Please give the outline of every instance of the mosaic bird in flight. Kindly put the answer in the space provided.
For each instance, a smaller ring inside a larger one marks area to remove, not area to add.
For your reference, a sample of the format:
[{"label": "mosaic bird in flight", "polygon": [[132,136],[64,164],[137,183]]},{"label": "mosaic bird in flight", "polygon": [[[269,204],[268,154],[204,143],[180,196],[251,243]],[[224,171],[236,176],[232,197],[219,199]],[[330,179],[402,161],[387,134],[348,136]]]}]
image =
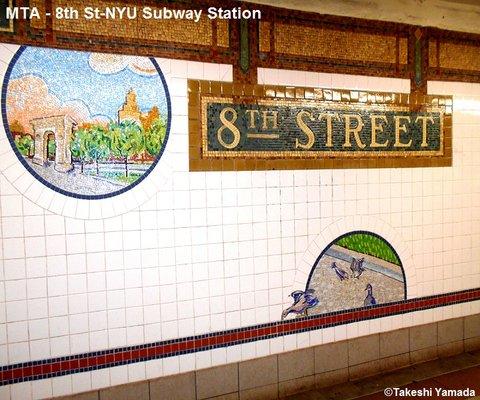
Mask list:
[{"label": "mosaic bird in flight", "polygon": [[372,306],[377,304],[376,300],[373,295],[373,289],[371,284],[369,283],[368,283],[365,289],[367,292],[368,290],[366,298],[364,300],[364,306]]},{"label": "mosaic bird in flight", "polygon": [[350,270],[351,268],[353,278],[359,278],[365,269],[363,266],[364,260],[364,258],[357,259],[353,257],[352,260],[350,267]]},{"label": "mosaic bird in flight", "polygon": [[338,266],[337,265],[335,262],[332,262],[331,267],[334,271],[339,279],[342,281],[345,279],[348,279],[348,273]]},{"label": "mosaic bird in flight", "polygon": [[283,311],[281,318],[283,320],[291,313],[298,314],[304,314],[308,308],[311,308],[317,305],[320,302],[314,294],[316,292],[312,289],[308,289],[304,291],[297,290],[291,293],[291,298],[292,296],[294,301],[293,305]]}]

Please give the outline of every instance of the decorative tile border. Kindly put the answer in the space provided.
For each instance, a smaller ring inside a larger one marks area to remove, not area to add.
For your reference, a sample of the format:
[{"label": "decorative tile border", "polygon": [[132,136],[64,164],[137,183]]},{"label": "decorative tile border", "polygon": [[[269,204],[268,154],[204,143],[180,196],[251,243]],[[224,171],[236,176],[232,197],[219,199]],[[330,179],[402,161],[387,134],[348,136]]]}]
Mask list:
[{"label": "decorative tile border", "polygon": [[461,291],[413,299],[371,307],[365,307],[353,310],[336,312],[321,315],[265,324],[184,338],[82,354],[9,365],[0,367],[0,386],[22,382],[43,379],[145,361],[164,358],[241,344],[254,341],[261,340],[361,321],[468,302],[480,300],[480,288]]}]

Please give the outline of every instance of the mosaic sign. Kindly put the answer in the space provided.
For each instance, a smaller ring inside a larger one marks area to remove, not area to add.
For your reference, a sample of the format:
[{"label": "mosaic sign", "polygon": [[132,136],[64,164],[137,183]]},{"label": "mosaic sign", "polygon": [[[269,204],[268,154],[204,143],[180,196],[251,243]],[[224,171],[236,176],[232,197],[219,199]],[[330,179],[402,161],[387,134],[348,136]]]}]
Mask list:
[{"label": "mosaic sign", "polygon": [[[399,166],[405,166],[405,158],[412,159],[412,166],[436,163],[443,166],[451,160],[451,98],[428,97],[418,98],[419,102],[411,104],[407,95],[294,88],[257,86],[245,87],[236,94],[234,84],[232,90],[226,91],[224,83],[220,93],[205,93],[202,81],[197,97],[192,90],[190,99],[196,106],[189,115],[196,123],[191,125],[190,135],[194,135],[201,150],[196,153],[195,142],[191,140],[191,168],[195,170],[216,165],[223,169],[231,165],[223,161],[241,159],[247,170],[249,161],[252,169],[258,169],[252,161],[263,160],[263,169],[289,168],[285,160],[307,161],[304,165],[293,162],[291,168],[324,168],[363,167],[362,162],[355,164],[356,160],[367,161],[369,166],[381,166],[385,159],[391,159],[389,166],[397,166],[395,160],[401,159]],[[335,165],[335,161],[345,161],[349,164],[341,163]],[[213,82],[209,91],[215,92]],[[279,158],[283,163],[276,163]]]},{"label": "mosaic sign", "polygon": [[393,247],[381,237],[370,232],[352,232],[338,238],[323,251],[313,266],[304,291],[298,290],[291,293],[292,305],[282,312],[282,319],[289,317],[322,314],[338,311],[355,309],[406,300],[406,283],[405,276],[401,261]]},{"label": "mosaic sign", "polygon": [[8,138],[17,156],[28,171],[44,184],[60,193],[77,198],[96,199],[117,195],[136,185],[149,174],[161,156],[168,137],[170,107],[167,86],[155,59],[139,57],[28,47],[22,47],[14,56],[8,68],[3,84],[2,113]]}]

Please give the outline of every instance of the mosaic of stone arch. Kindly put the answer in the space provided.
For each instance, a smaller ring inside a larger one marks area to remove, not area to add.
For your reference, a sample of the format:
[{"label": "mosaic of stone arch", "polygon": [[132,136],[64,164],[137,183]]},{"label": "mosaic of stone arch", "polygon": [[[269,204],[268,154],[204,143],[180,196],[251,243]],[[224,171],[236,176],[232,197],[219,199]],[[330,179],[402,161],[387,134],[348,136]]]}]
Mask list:
[{"label": "mosaic of stone arch", "polygon": [[55,142],[55,155],[54,168],[56,171],[65,173],[73,169],[71,152],[70,149],[70,144],[76,123],[72,118],[67,115],[61,115],[34,119],[30,121],[33,128],[34,138],[34,154],[32,162],[42,166],[47,162],[48,148],[48,135],[53,134]]},{"label": "mosaic of stone arch", "polygon": [[[396,231],[382,220],[359,217],[338,220],[322,231],[309,245],[296,269],[293,286],[284,292],[284,318],[291,314],[285,313],[290,309],[303,302],[305,309],[299,314],[304,315],[313,313],[317,314],[390,302],[416,297],[417,293],[417,281],[411,251]],[[350,234],[360,234],[369,235],[391,248],[396,258],[394,263],[373,257],[361,249],[354,250],[339,247],[338,239]],[[373,296],[374,302],[370,301],[369,293]]]}]

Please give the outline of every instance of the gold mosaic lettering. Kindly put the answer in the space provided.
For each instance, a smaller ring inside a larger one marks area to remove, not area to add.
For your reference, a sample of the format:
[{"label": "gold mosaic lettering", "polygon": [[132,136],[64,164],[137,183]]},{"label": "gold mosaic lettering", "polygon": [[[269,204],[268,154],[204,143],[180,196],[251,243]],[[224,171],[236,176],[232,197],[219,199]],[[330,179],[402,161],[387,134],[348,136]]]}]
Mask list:
[{"label": "gold mosaic lettering", "polygon": [[384,126],[379,122],[383,121],[387,122],[387,118],[386,115],[371,115],[371,142],[370,147],[374,148],[385,147],[388,145],[388,138],[385,142],[381,143],[377,143],[377,133],[382,133],[384,130]]},{"label": "gold mosaic lettering", "polygon": [[406,125],[401,125],[402,121],[403,120],[404,120],[409,123],[411,122],[410,116],[394,116],[395,126],[395,140],[394,147],[407,147],[411,146],[412,142],[412,138],[409,139],[411,140],[407,143],[402,143],[401,140],[401,136],[400,138],[401,133],[408,133]]},{"label": "gold mosaic lettering", "polygon": [[[363,149],[367,146],[362,143],[361,139],[359,135],[360,132],[363,128],[364,124],[360,116],[351,114],[343,114],[342,116],[345,120],[345,141],[342,147],[351,147],[350,136],[353,134],[358,147]],[[351,120],[353,119],[357,121],[357,127],[351,127]]]},{"label": "gold mosaic lettering", "polygon": [[248,129],[255,129],[256,127],[255,116],[259,114],[259,110],[249,109],[244,112],[248,115],[249,121]]},{"label": "gold mosaic lettering", "polygon": [[339,117],[337,113],[327,113],[323,114],[320,114],[318,120],[321,121],[323,117],[324,119],[325,117],[327,130],[326,137],[326,147],[332,147],[333,145],[333,138],[332,119],[334,118],[339,119]]},{"label": "gold mosaic lettering", "polygon": [[[262,112],[263,120],[262,129],[264,130],[268,129],[268,121],[271,121],[272,125],[272,129],[277,129],[278,127],[278,111],[264,111]],[[268,113],[272,113],[269,116]]]},{"label": "gold mosaic lettering", "polygon": [[314,133],[307,124],[303,121],[303,117],[306,116],[312,121],[314,120],[312,113],[308,111],[303,110],[298,113],[296,117],[296,121],[298,126],[307,137],[307,143],[304,144],[299,141],[297,137],[295,140],[295,148],[309,149],[313,146],[315,139]]},{"label": "gold mosaic lettering", "polygon": [[[223,125],[218,129],[217,133],[217,137],[220,144],[224,147],[228,149],[232,149],[236,147],[239,143],[240,139],[240,132],[238,128],[234,124],[237,119],[237,112],[233,108],[229,107],[224,107],[220,113],[220,120]],[[231,131],[233,135],[233,140],[230,144],[226,143],[223,139],[222,134],[225,129],[227,129]],[[229,121],[226,117],[227,113],[231,113],[232,117]]]},{"label": "gold mosaic lettering", "polygon": [[424,116],[418,116],[416,119],[415,123],[418,123],[419,119],[422,123],[422,140],[421,147],[428,147],[427,138],[427,128],[428,122],[434,123],[434,121],[432,117]]}]

